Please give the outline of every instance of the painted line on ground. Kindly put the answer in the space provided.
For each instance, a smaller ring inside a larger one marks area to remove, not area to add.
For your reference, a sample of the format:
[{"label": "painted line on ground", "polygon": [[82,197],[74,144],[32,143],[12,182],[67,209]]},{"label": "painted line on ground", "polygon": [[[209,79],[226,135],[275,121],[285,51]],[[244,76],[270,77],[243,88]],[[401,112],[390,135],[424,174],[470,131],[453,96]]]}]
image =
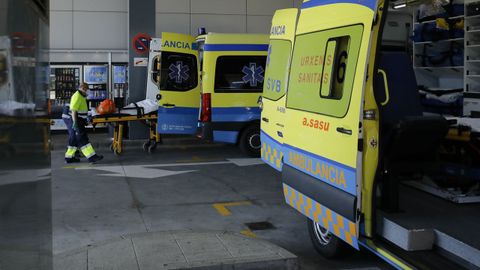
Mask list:
[{"label": "painted line on ground", "polygon": [[251,238],[256,238],[257,236],[254,232],[249,229],[244,230],[240,231],[240,234],[244,235]]},{"label": "painted line on ground", "polygon": [[164,177],[193,172],[196,170],[177,171],[149,168],[142,166],[129,165],[131,166],[107,166],[103,167],[81,168],[78,169],[83,170],[88,169],[95,170],[99,170],[104,171],[109,173],[98,174],[100,176],[123,177],[136,178],[151,179]]},{"label": "painted line on ground", "polygon": [[250,205],[253,203],[250,201],[238,201],[234,202],[216,203],[212,204],[212,205],[217,211],[220,215],[225,216],[229,216],[232,214],[231,211],[226,207],[241,206],[246,205]]},{"label": "painted line on ground", "polygon": [[264,164],[261,159],[249,158],[242,158],[238,159],[228,159],[225,161],[201,162],[170,163],[164,164],[155,164],[133,165],[110,165],[102,166],[98,164],[78,165],[65,166],[64,169],[87,170],[105,171],[98,176],[123,177],[136,178],[151,179],[158,178],[180,174],[193,172],[197,170],[186,170],[180,171],[160,169],[166,167],[176,167],[195,166],[218,165],[233,164],[240,167],[259,165]]}]

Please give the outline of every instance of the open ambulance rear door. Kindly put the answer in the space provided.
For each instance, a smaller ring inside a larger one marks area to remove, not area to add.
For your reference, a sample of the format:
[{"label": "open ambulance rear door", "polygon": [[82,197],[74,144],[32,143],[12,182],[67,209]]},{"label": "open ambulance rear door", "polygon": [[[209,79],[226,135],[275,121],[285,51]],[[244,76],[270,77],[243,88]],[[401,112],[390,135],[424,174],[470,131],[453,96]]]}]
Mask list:
[{"label": "open ambulance rear door", "polygon": [[329,240],[329,234],[344,241],[355,248],[359,249],[359,226],[361,217],[362,157],[362,144],[363,98],[372,34],[372,27],[376,16],[377,0],[358,1],[342,0],[310,0],[303,3],[297,27],[287,94],[284,139],[284,163],[282,171],[282,178],[285,198],[287,203],[309,218],[319,242]]},{"label": "open ambulance rear door", "polygon": [[160,94],[158,116],[158,132],[165,134],[195,134],[198,123],[199,108],[200,98],[199,67],[197,44],[193,36],[182,34],[163,32],[161,39],[161,54],[151,63],[157,67],[160,73],[158,84],[160,90]]},{"label": "open ambulance rear door", "polygon": [[287,89],[291,55],[293,49],[298,10],[297,8],[277,10],[273,17],[270,35],[270,41],[267,59],[265,78],[263,89],[261,121],[261,134],[260,132],[262,146],[261,151],[261,156],[262,160],[277,170],[281,171],[282,167],[283,149],[282,151],[286,93]]}]

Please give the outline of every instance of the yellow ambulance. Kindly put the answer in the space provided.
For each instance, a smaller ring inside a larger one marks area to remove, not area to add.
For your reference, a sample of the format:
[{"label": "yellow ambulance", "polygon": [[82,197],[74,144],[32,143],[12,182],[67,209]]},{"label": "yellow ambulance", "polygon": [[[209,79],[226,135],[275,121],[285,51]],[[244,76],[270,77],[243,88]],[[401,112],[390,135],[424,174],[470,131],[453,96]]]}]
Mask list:
[{"label": "yellow ambulance", "polygon": [[[449,154],[442,146],[449,140],[468,140],[470,133],[464,133],[441,115],[424,115],[420,103],[417,83],[410,56],[404,50],[382,51],[382,36],[389,4],[381,0],[352,1],[348,0],[304,0],[297,20],[295,13],[290,14],[290,22],[297,21],[288,79],[282,79],[289,85],[274,96],[266,88],[262,102],[262,153],[264,161],[281,170],[285,202],[307,217],[308,230],[315,249],[324,256],[330,258],[345,255],[351,246],[356,249],[364,248],[374,253],[397,269],[456,269],[480,267],[480,251],[478,225],[478,205],[451,203],[430,190],[419,189],[420,182],[427,180],[447,192],[453,187],[465,190],[462,196],[468,197],[473,190],[478,191],[479,176],[478,159],[464,158],[465,150],[456,154],[467,160],[468,166],[439,158]],[[285,55],[276,55],[274,46],[266,73],[266,78],[276,78],[277,66],[271,71],[271,62],[280,63]],[[279,120],[273,120],[278,108],[282,108]],[[285,102],[281,101],[281,91],[286,91]],[[279,17],[277,13],[272,27],[277,26]],[[280,156],[271,158],[274,149]],[[274,159],[280,159],[279,167]],[[270,44],[277,44],[273,38]]]},{"label": "yellow ambulance", "polygon": [[291,54],[294,43],[296,24],[298,9],[297,8],[277,10],[273,16],[270,34],[270,41],[266,66],[265,81],[263,93],[260,104],[262,110],[261,115],[261,157],[263,161],[279,171],[281,171],[283,154],[282,149],[286,94],[287,88]]},{"label": "yellow ambulance", "polygon": [[[258,107],[258,101],[263,89],[265,68],[268,46],[268,35],[250,34],[237,34],[205,33],[203,29],[198,37],[172,33],[162,33],[161,46],[161,53],[158,59],[157,71],[160,91],[159,97],[158,128],[160,133],[181,134],[196,134],[203,139],[211,141],[238,144],[245,153],[252,156],[260,156],[260,111]],[[151,65],[157,65],[154,60]]]},{"label": "yellow ambulance", "polygon": [[268,44],[268,35],[252,34],[226,34],[208,33],[196,37],[201,61],[200,69],[201,77],[201,100],[199,134],[201,138],[212,141],[238,144],[243,152],[251,156],[260,156],[260,113],[258,102],[263,90]]}]

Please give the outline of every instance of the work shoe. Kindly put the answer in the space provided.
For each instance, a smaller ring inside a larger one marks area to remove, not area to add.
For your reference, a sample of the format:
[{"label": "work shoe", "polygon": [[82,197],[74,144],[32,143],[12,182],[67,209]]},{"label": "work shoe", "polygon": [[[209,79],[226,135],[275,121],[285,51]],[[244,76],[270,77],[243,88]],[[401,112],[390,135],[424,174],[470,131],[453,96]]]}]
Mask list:
[{"label": "work shoe", "polygon": [[68,164],[73,163],[80,162],[80,159],[76,157],[71,157],[73,158],[65,158],[65,162]]},{"label": "work shoe", "polygon": [[87,160],[91,163],[95,163],[103,159],[103,156],[102,155],[98,155],[96,154],[94,155]]}]

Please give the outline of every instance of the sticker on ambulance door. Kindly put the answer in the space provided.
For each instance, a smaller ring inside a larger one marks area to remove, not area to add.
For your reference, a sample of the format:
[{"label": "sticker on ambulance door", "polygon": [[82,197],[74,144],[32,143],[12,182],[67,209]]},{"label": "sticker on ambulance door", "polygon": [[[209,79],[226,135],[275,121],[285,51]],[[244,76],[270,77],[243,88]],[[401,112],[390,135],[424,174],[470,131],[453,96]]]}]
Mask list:
[{"label": "sticker on ambulance door", "polygon": [[189,75],[190,68],[181,61],[177,61],[174,65],[173,62],[169,67],[170,72],[169,74],[169,78],[173,80],[177,83],[181,83],[188,80],[190,76]]},{"label": "sticker on ambulance door", "polygon": [[246,83],[250,83],[248,84],[252,87],[256,87],[257,86],[257,82],[263,82],[264,78],[263,73],[264,73],[264,69],[262,66],[258,66],[258,68],[256,63],[250,63],[249,66],[244,66],[242,70],[242,72],[246,75],[241,79]]}]

